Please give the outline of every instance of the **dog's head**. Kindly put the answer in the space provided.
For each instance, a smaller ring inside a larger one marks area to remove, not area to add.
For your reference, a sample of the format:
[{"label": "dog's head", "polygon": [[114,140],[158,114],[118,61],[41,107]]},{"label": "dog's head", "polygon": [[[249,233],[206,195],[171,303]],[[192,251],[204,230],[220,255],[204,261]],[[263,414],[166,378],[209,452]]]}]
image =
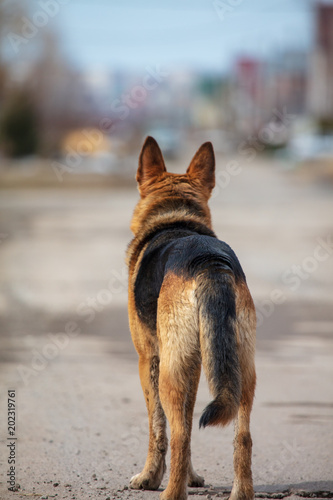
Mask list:
[{"label": "dog's head", "polygon": [[151,137],[147,137],[142,148],[139,159],[139,164],[136,177],[141,198],[135,210],[131,226],[132,231],[136,234],[140,228],[148,211],[150,211],[155,204],[166,198],[183,198],[187,200],[191,199],[201,206],[207,217],[207,222],[211,223],[207,203],[215,184],[215,160],[213,147],[211,143],[207,142],[202,145],[195,154],[185,174],[176,174],[167,172],[162,153],[156,141]]}]

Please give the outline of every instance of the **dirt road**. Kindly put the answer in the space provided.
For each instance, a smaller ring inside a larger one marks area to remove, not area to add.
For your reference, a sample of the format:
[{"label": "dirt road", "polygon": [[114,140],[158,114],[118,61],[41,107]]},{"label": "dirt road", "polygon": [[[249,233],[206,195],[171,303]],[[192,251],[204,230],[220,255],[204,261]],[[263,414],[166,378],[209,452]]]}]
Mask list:
[{"label": "dirt road", "polygon": [[[0,498],[117,499],[158,499],[158,492],[128,491],[129,478],[143,467],[147,444],[147,417],[137,371],[137,356],[132,346],[127,322],[125,250],[130,237],[129,222],[138,193],[132,188],[89,190],[62,189],[60,185],[53,189],[1,190],[0,262],[1,272],[0,308],[1,316],[0,387]],[[239,167],[237,174],[228,174],[223,159],[218,159],[217,186],[211,205],[215,230],[220,237],[232,246],[240,258],[256,303],[259,323],[257,353],[258,386],[252,420],[254,483],[257,497],[333,497],[333,363],[333,319],[332,296],[333,260],[333,199],[331,186],[309,184],[293,173],[285,171],[279,163],[260,161]],[[192,451],[194,467],[206,478],[206,489],[190,489],[191,499],[226,496],[232,484],[232,428],[198,430],[198,422],[202,409],[211,399],[202,376],[195,410]],[[13,436],[8,435],[8,390],[14,390],[16,427]],[[18,492],[7,491],[11,477]],[[10,474],[10,458],[16,461]],[[161,488],[168,482],[166,474]]]}]

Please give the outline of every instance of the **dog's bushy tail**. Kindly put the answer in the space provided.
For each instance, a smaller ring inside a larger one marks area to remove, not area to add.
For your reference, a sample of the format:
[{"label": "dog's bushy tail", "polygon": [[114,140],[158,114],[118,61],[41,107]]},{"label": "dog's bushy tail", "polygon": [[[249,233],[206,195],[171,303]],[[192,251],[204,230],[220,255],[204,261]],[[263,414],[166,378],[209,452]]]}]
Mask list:
[{"label": "dog's bushy tail", "polygon": [[200,346],[203,366],[208,382],[209,387],[214,399],[204,410],[200,419],[199,427],[219,425],[225,426],[234,419],[237,413],[241,396],[241,374],[238,356],[235,326],[236,310],[233,275],[220,269],[211,269],[203,272],[198,278],[197,296],[199,312]]}]

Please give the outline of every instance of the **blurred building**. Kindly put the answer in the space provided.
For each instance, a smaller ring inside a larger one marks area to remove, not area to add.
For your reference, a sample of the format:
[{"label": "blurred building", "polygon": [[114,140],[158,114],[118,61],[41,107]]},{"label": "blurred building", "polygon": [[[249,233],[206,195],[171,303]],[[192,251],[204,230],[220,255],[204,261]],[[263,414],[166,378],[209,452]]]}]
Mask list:
[{"label": "blurred building", "polygon": [[235,61],[232,79],[232,85],[230,89],[230,96],[234,113],[234,131],[242,135],[246,135],[251,133],[256,130],[264,119],[263,113],[265,96],[264,95],[264,62],[252,57],[240,57]]},{"label": "blurred building", "polygon": [[277,113],[284,111],[290,114],[300,116],[306,113],[307,102],[308,66],[308,55],[305,51],[290,50],[277,53],[268,60],[261,60],[251,57],[242,57],[235,61],[232,79],[231,98],[235,115],[235,131],[242,135],[257,133],[264,125],[274,119]]},{"label": "blurred building", "polygon": [[309,75],[309,82],[308,105],[310,113],[316,118],[318,122],[326,121],[331,123],[331,129],[333,126],[333,5],[320,3],[316,7],[316,14],[315,18],[316,28],[316,34],[315,47],[311,56],[311,61]]}]

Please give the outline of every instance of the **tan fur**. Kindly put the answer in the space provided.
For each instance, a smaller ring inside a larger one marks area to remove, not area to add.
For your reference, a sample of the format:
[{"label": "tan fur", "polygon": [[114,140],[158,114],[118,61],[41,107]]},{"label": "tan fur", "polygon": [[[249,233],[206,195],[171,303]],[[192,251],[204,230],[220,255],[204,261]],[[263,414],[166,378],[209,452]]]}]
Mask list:
[{"label": "tan fur", "polygon": [[[187,496],[187,486],[204,486],[204,479],[196,474],[192,467],[190,446],[193,412],[200,375],[202,362],[207,354],[200,339],[205,329],[200,326],[196,294],[197,284],[195,279],[189,279],[169,272],[164,278],[158,298],[156,332],[151,331],[139,318],[135,302],[134,288],[144,252],[148,243],[147,236],[163,225],[185,220],[211,229],[211,218],[207,202],[214,184],[214,166],[212,148],[204,144],[194,157],[185,175],[177,175],[166,172],[163,158],[155,141],[149,138],[142,149],[137,176],[141,198],[135,209],[131,226],[134,236],[127,253],[129,269],[129,317],[132,339],[139,356],[139,374],[149,416],[149,443],[147,459],[143,471],[132,478],[130,486],[136,489],[158,489],[165,471],[165,457],[167,446],[165,427],[167,417],[171,430],[171,457],[170,478],[166,490],[159,496],[163,500],[185,500]],[[250,500],[254,496],[252,483],[251,460],[252,444],[249,425],[256,380],[254,361],[256,318],[252,298],[245,282],[236,285],[231,274],[230,281],[235,293],[236,303],[236,318],[235,327],[242,386],[241,399],[235,424],[234,461],[235,478],[231,496],[231,500]],[[186,206],[173,205],[172,200],[178,200],[180,196],[194,200],[200,208],[200,213],[191,212]],[[159,210],[164,199],[170,201],[165,210]]]}]

